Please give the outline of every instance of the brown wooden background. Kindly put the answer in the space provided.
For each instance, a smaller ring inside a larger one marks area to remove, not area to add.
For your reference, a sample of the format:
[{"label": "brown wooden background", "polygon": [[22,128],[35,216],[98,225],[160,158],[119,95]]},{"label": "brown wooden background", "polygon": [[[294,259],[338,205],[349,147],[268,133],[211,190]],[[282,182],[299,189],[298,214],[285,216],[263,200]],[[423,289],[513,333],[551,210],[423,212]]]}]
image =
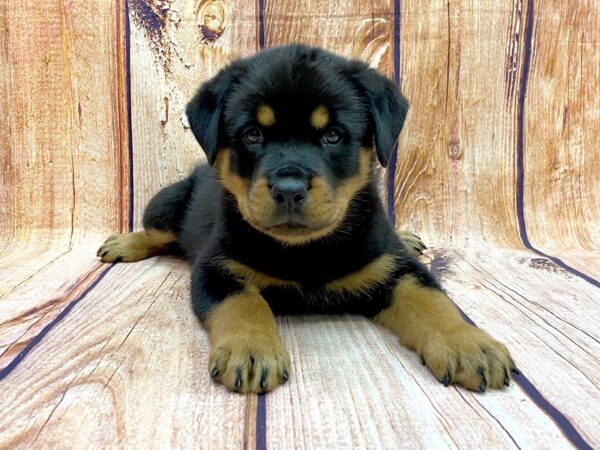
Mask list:
[{"label": "brown wooden background", "polygon": [[[114,268],[97,263],[93,251],[107,234],[139,228],[144,205],[159,188],[184,177],[202,155],[182,117],[183,108],[197,86],[229,61],[265,47],[301,41],[364,60],[396,80],[413,105],[400,141],[397,159],[384,183],[396,225],[419,233],[432,248],[433,262],[458,302],[478,322],[508,336],[525,368],[537,373],[534,382],[554,402],[588,442],[600,444],[597,428],[599,399],[597,378],[600,368],[598,291],[600,276],[600,1],[528,0],[521,1],[313,0],[154,0],[0,1],[0,371],[0,381],[16,383],[35,367],[33,355],[59,353],[57,330],[80,326],[70,311],[82,300],[104,302],[109,287],[122,289],[114,307],[145,318],[147,288],[133,288],[116,276],[144,278],[144,270],[156,270],[161,281],[179,277],[172,284],[185,306],[186,266],[173,260]],[[38,386],[58,383],[37,406],[10,407],[13,428],[0,427],[0,442],[31,444],[40,434],[69,390],[70,371],[83,370],[76,365],[65,370],[66,383],[59,383],[49,374],[41,374]],[[218,420],[210,424],[224,439],[251,444],[264,440],[264,431],[252,424],[265,412],[264,398],[247,402],[203,386],[214,410],[223,408],[246,425],[224,436]],[[370,429],[306,423],[304,416],[287,417],[292,425],[268,421],[267,432],[277,444],[312,436],[300,446],[325,445],[317,427],[356,435],[355,445],[369,444]],[[540,347],[523,345],[523,335],[511,334],[515,323],[525,326],[527,310],[512,304],[521,314],[506,312],[498,302],[485,306],[475,302],[481,288],[503,299],[530,298],[540,310],[539,333],[528,338]],[[278,417],[287,404],[327,394],[301,390],[272,397],[270,417]],[[556,319],[581,331],[546,349],[544,334]],[[548,430],[546,443],[569,432],[524,407],[524,420]],[[176,320],[190,349],[198,345],[193,321],[184,306],[178,306]],[[557,373],[575,385],[554,395],[555,383],[535,370],[555,357]],[[285,325],[292,348],[310,340],[315,330],[301,323]],[[104,442],[138,443],[126,424]],[[437,435],[442,442],[474,443],[457,432],[442,431]],[[498,438],[496,424],[480,425],[482,442]],[[44,442],[59,442],[70,433],[56,424]],[[531,391],[521,386],[534,412],[540,408]],[[351,322],[365,333],[382,333],[361,322]],[[108,343],[99,334],[81,349]],[[136,302],[123,295],[128,288],[138,293]],[[381,438],[384,428],[407,425],[373,425]],[[341,332],[334,326],[320,331],[324,336]],[[305,414],[325,414],[321,403]],[[169,442],[181,445],[187,441],[179,434]],[[106,398],[106,417],[116,414]],[[188,369],[205,374],[200,362]],[[75,415],[65,422],[77,430]],[[193,383],[171,389],[197,389]],[[501,399],[492,409],[505,411]],[[297,358],[310,358],[298,350]]]}]

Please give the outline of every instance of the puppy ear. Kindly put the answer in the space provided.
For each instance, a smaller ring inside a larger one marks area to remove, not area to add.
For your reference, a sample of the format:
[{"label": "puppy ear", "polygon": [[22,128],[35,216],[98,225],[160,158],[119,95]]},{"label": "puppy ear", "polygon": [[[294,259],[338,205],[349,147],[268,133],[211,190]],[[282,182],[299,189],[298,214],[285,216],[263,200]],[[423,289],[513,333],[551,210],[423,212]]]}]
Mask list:
[{"label": "puppy ear", "polygon": [[221,71],[213,78],[202,85],[188,104],[186,108],[186,113],[192,132],[204,151],[210,165],[214,164],[217,156],[218,149],[225,144],[226,137],[223,128],[222,117],[226,100],[233,85],[238,79],[239,67],[229,66]]},{"label": "puppy ear", "polygon": [[372,117],[374,129],[376,153],[381,165],[386,168],[404,123],[409,107],[408,101],[400,92],[396,84],[373,69],[363,66],[356,74],[356,81],[366,97]]}]

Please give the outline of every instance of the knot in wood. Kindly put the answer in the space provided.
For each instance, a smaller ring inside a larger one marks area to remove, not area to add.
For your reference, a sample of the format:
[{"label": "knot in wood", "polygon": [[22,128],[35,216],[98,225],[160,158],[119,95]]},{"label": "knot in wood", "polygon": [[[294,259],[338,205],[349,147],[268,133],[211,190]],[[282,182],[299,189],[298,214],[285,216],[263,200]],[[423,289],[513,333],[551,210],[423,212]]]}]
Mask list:
[{"label": "knot in wood", "polygon": [[449,155],[450,159],[454,160],[458,160],[461,159],[462,155],[462,150],[458,143],[454,143],[450,145],[449,150]]},{"label": "knot in wood", "polygon": [[216,33],[222,32],[225,18],[225,9],[220,1],[214,1],[209,3],[208,3],[202,12],[202,21],[204,26],[209,30]]}]

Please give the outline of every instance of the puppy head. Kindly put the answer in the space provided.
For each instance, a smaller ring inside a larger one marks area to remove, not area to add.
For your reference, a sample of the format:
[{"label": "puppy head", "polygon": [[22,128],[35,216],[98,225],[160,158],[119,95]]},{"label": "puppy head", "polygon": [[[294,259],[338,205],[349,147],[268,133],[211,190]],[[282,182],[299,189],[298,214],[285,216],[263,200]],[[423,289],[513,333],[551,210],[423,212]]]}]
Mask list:
[{"label": "puppy head", "polygon": [[408,104],[393,82],[360,62],[345,59],[320,49],[296,45],[265,50],[249,58],[236,61],[203,85],[185,109],[193,132],[206,154],[210,164],[215,165],[221,184],[234,196],[243,218],[256,229],[286,244],[300,244],[326,236],[337,228],[345,216],[351,201],[371,180],[373,143],[380,163],[386,167],[401,129],[408,109]]}]

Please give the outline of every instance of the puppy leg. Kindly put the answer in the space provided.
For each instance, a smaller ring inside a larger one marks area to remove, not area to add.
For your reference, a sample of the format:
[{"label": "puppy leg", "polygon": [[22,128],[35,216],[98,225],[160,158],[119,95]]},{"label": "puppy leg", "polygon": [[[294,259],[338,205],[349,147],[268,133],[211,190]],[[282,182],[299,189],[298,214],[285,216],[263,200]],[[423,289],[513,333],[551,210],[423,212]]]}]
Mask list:
[{"label": "puppy leg", "polygon": [[413,275],[406,275],[397,282],[394,292],[392,304],[375,317],[374,321],[387,327],[399,337],[401,343],[420,354],[424,362],[440,382],[447,386],[452,383],[461,385],[468,389],[483,392],[488,387],[498,389],[509,384],[511,371],[516,371],[514,363],[507,348],[482,330],[467,324],[449,298],[440,290],[425,286]]},{"label": "puppy leg", "polygon": [[110,236],[99,249],[97,255],[105,262],[134,262],[160,254],[168,253],[171,248],[170,244],[174,243],[177,238],[176,232],[179,228],[185,212],[192,187],[192,177],[168,186],[157,193],[148,204],[145,211],[143,221],[145,231]]},{"label": "puppy leg", "polygon": [[193,268],[191,289],[193,310],[208,331],[211,348],[209,360],[209,373],[214,380],[225,385],[228,389],[239,392],[267,392],[288,380],[289,372],[290,358],[278,335],[275,319],[269,306],[256,287],[248,281],[233,275],[218,255],[218,249],[215,254],[207,254],[204,260],[198,260]]},{"label": "puppy leg", "polygon": [[205,323],[211,345],[211,351],[209,359],[209,372],[214,380],[223,384],[230,390],[245,393],[251,392],[256,393],[267,392],[286,382],[289,376],[290,357],[277,333],[276,323],[269,306],[257,289],[248,286],[241,292],[228,296],[208,313]]},{"label": "puppy leg", "polygon": [[144,231],[114,235],[108,238],[100,248],[97,253],[103,262],[132,262],[141,260],[156,255],[168,252],[170,244],[176,241],[176,235],[170,231],[162,231],[154,229],[149,229]]}]

